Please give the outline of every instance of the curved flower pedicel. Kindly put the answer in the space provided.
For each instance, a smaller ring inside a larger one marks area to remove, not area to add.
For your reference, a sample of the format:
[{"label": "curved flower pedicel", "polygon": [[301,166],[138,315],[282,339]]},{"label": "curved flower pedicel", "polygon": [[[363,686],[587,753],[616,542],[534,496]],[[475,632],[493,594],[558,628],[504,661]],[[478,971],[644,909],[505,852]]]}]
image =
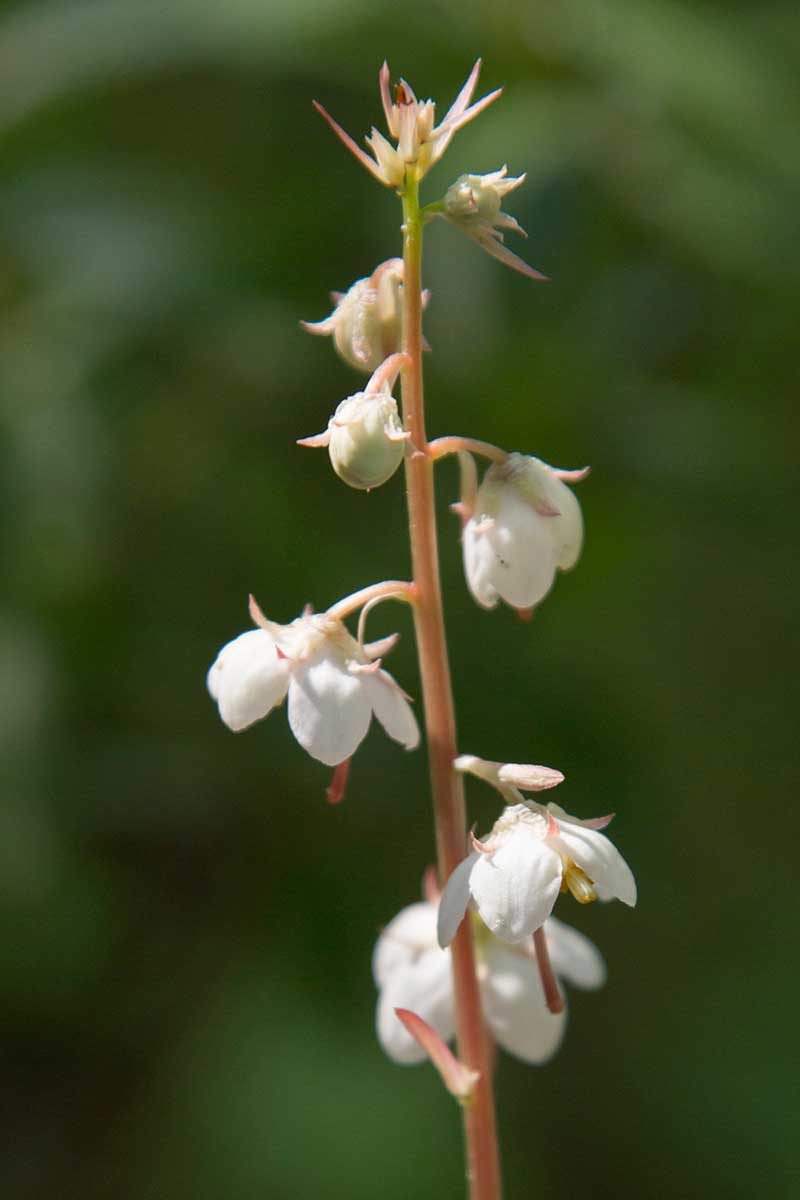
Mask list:
[{"label": "curved flower pedicel", "polygon": [[375,158],[365,153],[319,103],[314,100],[314,105],[348,149],[379,182],[397,190],[403,186],[407,169],[413,167],[418,181],[441,158],[455,133],[493,102],[502,92],[498,88],[474,104],[470,104],[479,76],[482,61],[478,58],[455,101],[439,124],[435,124],[435,103],[430,100],[419,102],[408,82],[402,80],[396,85],[394,102],[391,96],[389,66],[384,61],[379,74],[380,95],[389,133],[397,143],[395,148],[373,125],[370,135],[365,139]]},{"label": "curved flower pedicel", "polygon": [[474,851],[455,869],[446,884],[439,909],[438,937],[442,947],[450,944],[471,900],[487,926],[503,941],[515,943],[527,940],[549,917],[559,893],[568,889],[581,904],[598,899],[596,884],[606,898],[617,898],[631,907],[637,902],[636,884],[630,868],[608,838],[599,831],[609,823],[611,816],[583,821],[550,802],[546,807],[523,799],[518,788],[530,789],[535,768],[493,763],[464,756],[455,763],[458,769],[478,775],[494,785],[507,800],[517,801],[506,807],[487,838],[473,839]]},{"label": "curved flower pedicel", "polygon": [[464,569],[469,588],[477,603],[488,609],[494,608],[501,599],[517,610],[530,610],[544,598],[553,586],[557,569],[566,571],[575,566],[582,548],[583,523],[580,505],[565,481],[576,483],[586,476],[589,470],[567,471],[552,467],[535,457],[512,453],[504,461],[491,464],[474,496],[462,497],[461,508],[465,521],[462,533]]},{"label": "curved flower pedicel", "polygon": [[[456,1032],[450,951],[441,949],[436,941],[437,905],[429,901],[407,906],[384,928],[373,954],[373,973],[379,992],[376,1016],[377,1037],[384,1051],[394,1061],[406,1065],[423,1062],[427,1054],[397,1017],[395,1009],[410,1009],[428,1023],[447,1042]],[[548,1008],[532,941],[524,947],[504,945],[475,917],[473,926],[483,1015],[495,1039],[506,1051],[529,1063],[543,1063],[555,1053],[563,1035],[567,1016],[563,1010],[555,1014]],[[600,987],[606,978],[603,960],[593,944],[576,930],[551,917],[544,930],[554,975],[584,989]]]},{"label": "curved flower pedicel", "polygon": [[367,733],[373,713],[391,737],[411,751],[419,744],[419,730],[407,697],[391,675],[382,669],[379,654],[392,646],[392,638],[371,646],[355,641],[341,621],[326,614],[305,613],[285,627],[266,620],[253,601],[250,610],[258,626],[223,646],[207,675],[207,686],[226,725],[237,733],[263,718],[288,696],[288,720],[295,738],[310,755],[326,765],[335,766],[350,758]]}]

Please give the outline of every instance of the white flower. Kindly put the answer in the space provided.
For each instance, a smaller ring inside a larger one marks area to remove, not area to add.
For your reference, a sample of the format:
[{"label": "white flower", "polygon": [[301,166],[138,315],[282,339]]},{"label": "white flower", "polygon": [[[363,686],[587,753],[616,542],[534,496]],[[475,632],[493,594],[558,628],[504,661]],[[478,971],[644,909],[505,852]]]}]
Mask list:
[{"label": "white flower", "polygon": [[577,500],[563,479],[576,482],[585,475],[585,471],[569,472],[554,468],[536,458],[513,453],[504,461],[490,466],[472,502],[467,506],[468,516],[462,532],[464,568],[469,589],[478,603],[485,608],[494,608],[500,599],[520,610],[530,609],[541,601],[552,587],[557,569],[570,570],[580,555],[583,537],[582,514]]},{"label": "white flower", "polygon": [[299,440],[298,444],[313,447],[327,447],[333,468],[339,477],[351,487],[369,490],[386,482],[395,472],[403,460],[405,443],[408,437],[401,424],[397,406],[391,392],[399,370],[408,360],[405,354],[394,354],[382,363],[373,374],[364,391],[349,396],[338,405],[324,433]]},{"label": "white flower", "polygon": [[342,623],[322,614],[301,616],[285,627],[261,619],[262,627],[244,633],[223,647],[208,673],[206,686],[218,705],[221,719],[236,732],[263,718],[288,695],[288,716],[291,730],[301,746],[322,763],[334,766],[349,758],[366,735],[373,713],[390,736],[410,750],[419,744],[419,730],[407,698],[390,674],[351,636]]},{"label": "white flower", "polygon": [[[376,1019],[377,1035],[384,1052],[397,1063],[410,1064],[423,1061],[426,1053],[395,1015],[395,1008],[408,1008],[428,1022],[447,1041],[455,1035],[455,1021],[450,952],[439,947],[436,940],[437,905],[428,902],[414,904],[402,910],[383,930],[373,954],[373,973],[379,992]],[[548,1011],[533,945],[509,946],[496,939],[476,918],[474,927],[477,968],[484,1016],[495,1040],[510,1053],[530,1063],[543,1063],[555,1053],[563,1034],[567,1014]],[[582,988],[598,988],[605,980],[605,969],[601,956],[591,942],[577,931],[553,918],[544,927],[554,974]]]},{"label": "white flower", "polygon": [[525,941],[547,920],[561,890],[569,890],[582,904],[597,899],[595,884],[610,898],[616,898],[633,907],[636,902],[636,884],[630,868],[608,838],[598,831],[612,818],[581,821],[551,802],[546,807],[523,800],[519,803],[506,807],[487,838],[474,839],[475,851],[462,861],[447,881],[440,904],[438,935],[441,946],[451,943],[471,899],[484,922],[495,935],[510,944]]},{"label": "white flower", "polygon": [[530,266],[505,246],[502,229],[508,229],[526,238],[526,232],[513,217],[501,211],[504,196],[524,183],[525,175],[507,178],[507,166],[485,175],[466,174],[459,177],[448,189],[443,200],[440,215],[449,221],[495,258],[530,278],[545,281],[547,277]]},{"label": "white flower", "polygon": [[414,168],[418,181],[439,160],[456,132],[477,115],[501,94],[502,89],[497,89],[474,104],[470,104],[478,79],[481,63],[479,58],[451,107],[439,125],[435,125],[435,105],[433,101],[418,102],[411,86],[402,79],[396,86],[394,103],[391,96],[389,67],[385,61],[379,74],[380,93],[388,130],[397,143],[396,148],[374,127],[366,140],[375,157],[367,155],[317,101],[314,105],[344,144],[378,181],[395,189],[403,187],[406,169]]},{"label": "white flower", "polygon": [[[368,374],[374,372],[387,357],[401,349],[402,333],[402,303],[403,261],[395,258],[381,263],[369,277],[357,280],[345,293],[332,293],[335,306],[329,317],[317,322],[300,322],[304,329],[313,334],[333,336],[335,348],[344,361],[356,369]],[[423,306],[427,300],[427,293],[423,293]]]}]

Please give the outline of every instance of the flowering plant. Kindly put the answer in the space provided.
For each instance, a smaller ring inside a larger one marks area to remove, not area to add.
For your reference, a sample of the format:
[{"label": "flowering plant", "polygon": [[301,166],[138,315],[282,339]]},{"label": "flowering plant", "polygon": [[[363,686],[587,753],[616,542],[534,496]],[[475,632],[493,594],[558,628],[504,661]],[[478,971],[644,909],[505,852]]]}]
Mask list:
[{"label": "flowering plant", "polygon": [[[602,831],[611,817],[582,820],[524,795],[560,786],[564,775],[555,768],[459,755],[443,618],[434,508],[434,466],[439,459],[455,453],[461,468],[460,514],[466,583],[478,604],[491,610],[502,600],[527,618],[553,587],[556,572],[576,566],[584,539],[581,509],[572,489],[589,471],[554,468],[538,458],[461,435],[427,439],[422,376],[422,315],[429,297],[421,285],[423,229],[437,217],[446,220],[496,259],[534,280],[546,278],[505,247],[504,232],[524,233],[501,205],[525,180],[506,171],[461,175],[436,202],[420,206],[419,182],[442,157],[454,135],[500,96],[500,88],[473,103],[481,64],[479,60],[444,118],[437,125],[434,101],[419,101],[404,79],[391,91],[388,65],[380,69],[379,88],[389,139],[373,127],[363,150],[318,103],[314,104],[347,148],[378,182],[398,193],[403,209],[403,258],[389,259],[343,293],[334,293],[334,311],[322,321],[304,324],[310,333],[330,335],[340,357],[370,381],[346,398],[329,397],[328,427],[300,444],[327,448],[335,473],[350,487],[368,490],[384,484],[404,465],[413,579],[376,582],[316,613],[309,606],[286,626],[267,619],[251,598],[250,611],[255,627],[224,646],[208,672],[207,685],[226,726],[243,731],[287,699],[290,730],[312,757],[335,770],[327,799],[343,799],[349,763],[375,716],[391,738],[409,751],[418,747],[420,732],[407,695],[381,664],[396,639],[365,642],[367,616],[375,605],[391,598],[411,606],[416,634],[438,853],[438,873],[426,875],[426,900],[403,909],[382,932],[374,953],[378,1039],[390,1058],[406,1064],[429,1058],[463,1109],[470,1200],[500,1200],[501,1184],[492,1081],[493,1041],[529,1063],[542,1063],[555,1052],[564,1033],[565,1003],[560,980],[591,989],[604,982],[605,964],[590,941],[552,915],[559,893],[568,891],[582,903],[615,897],[633,906],[637,891],[629,866]],[[489,834],[468,844],[463,775],[483,778],[499,792],[504,807]],[[479,486],[475,456],[490,462]],[[358,612],[355,636],[344,624]],[[401,407],[392,392],[400,379]]]}]

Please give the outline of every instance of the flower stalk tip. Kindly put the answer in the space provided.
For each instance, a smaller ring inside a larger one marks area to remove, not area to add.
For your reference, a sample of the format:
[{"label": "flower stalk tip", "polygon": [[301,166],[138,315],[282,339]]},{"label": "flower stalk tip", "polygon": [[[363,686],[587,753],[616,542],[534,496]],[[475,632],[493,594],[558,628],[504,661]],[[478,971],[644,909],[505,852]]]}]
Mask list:
[{"label": "flower stalk tip", "polygon": [[481,60],[477,59],[468,77],[442,121],[437,125],[435,121],[436,104],[431,100],[418,101],[412,87],[402,78],[397,85],[392,99],[388,64],[385,60],[379,71],[379,92],[388,132],[395,145],[373,126],[365,140],[374,157],[370,157],[315,99],[313,105],[343,144],[377,181],[399,192],[403,189],[407,173],[413,174],[417,182],[439,161],[456,133],[500,96],[502,88],[496,89],[475,103],[471,103],[481,69]]}]

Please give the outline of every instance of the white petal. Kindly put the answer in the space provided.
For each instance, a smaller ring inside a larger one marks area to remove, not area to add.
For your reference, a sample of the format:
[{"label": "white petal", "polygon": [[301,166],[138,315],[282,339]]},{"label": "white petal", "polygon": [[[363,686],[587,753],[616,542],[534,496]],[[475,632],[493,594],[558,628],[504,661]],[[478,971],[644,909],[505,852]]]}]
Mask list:
[{"label": "white petal", "polygon": [[213,698],[217,701],[221,718],[232,730],[239,731],[266,716],[273,707],[281,702],[286,694],[289,678],[287,660],[279,658],[273,637],[266,630],[254,629],[241,635],[223,647],[207,674],[207,687]]},{"label": "white petal", "polygon": [[487,536],[495,556],[495,566],[490,579],[503,599],[510,605],[521,608],[531,607],[541,601],[553,585],[556,567],[556,553],[554,540],[547,524],[559,518],[540,516],[523,496],[510,484],[501,491],[494,523]]},{"label": "white petal", "polygon": [[449,945],[453,940],[466,910],[470,892],[470,874],[480,855],[475,852],[463,860],[455,869],[448,880],[441,897],[439,905],[437,928],[438,944],[443,947]]},{"label": "white petal", "polygon": [[481,524],[471,517],[464,528],[462,536],[462,544],[465,575],[469,589],[477,603],[488,610],[497,606],[498,594],[491,581],[492,574],[495,569],[495,555],[486,531],[481,531]]},{"label": "white petal", "polygon": [[436,931],[437,910],[435,904],[419,902],[402,909],[383,930],[375,946],[372,961],[373,976],[378,987],[385,986],[394,971],[407,965],[423,952],[437,946]]},{"label": "white petal", "polygon": [[412,708],[399,687],[390,675],[381,669],[372,674],[365,676],[370,701],[375,715],[389,736],[410,750],[416,748],[420,739],[419,729]]},{"label": "white petal", "polygon": [[427,1054],[400,1022],[394,1011],[397,1007],[409,1009],[424,1019],[446,1040],[453,1037],[455,1025],[450,953],[435,947],[421,953],[414,962],[394,971],[379,996],[376,1015],[376,1030],[380,1044],[389,1057],[399,1063],[409,1064],[424,1061]]},{"label": "white petal", "polygon": [[637,893],[635,880],[630,868],[612,842],[601,833],[577,822],[557,806],[549,805],[560,827],[560,836],[547,839],[554,845],[560,845],[563,851],[596,883],[629,906],[636,905]]},{"label": "white petal", "polygon": [[593,943],[579,931],[552,916],[545,924],[544,929],[552,966],[556,975],[579,987],[587,989],[595,989],[603,985],[606,979],[606,968],[603,958]]},{"label": "white petal", "polygon": [[481,989],[484,1013],[490,1028],[497,1042],[511,1053],[528,1063],[542,1063],[554,1055],[563,1035],[567,1013],[552,1014],[547,1007],[537,965],[533,959],[503,945],[495,939],[491,939],[484,948],[486,973],[481,982]]},{"label": "white petal", "polygon": [[548,518],[550,534],[554,542],[558,567],[563,570],[568,570],[575,566],[581,552],[583,540],[583,519],[580,505],[576,497],[568,486],[551,473],[547,491],[551,495],[553,504],[561,514],[557,517]]},{"label": "white petal", "polygon": [[480,855],[470,875],[469,886],[481,917],[496,936],[507,942],[522,942],[542,925],[551,912],[561,885],[562,871],[560,858],[531,828],[521,825],[509,834],[494,853]]},{"label": "white petal", "polygon": [[372,708],[363,677],[348,672],[345,661],[328,646],[324,646],[311,659],[296,666],[289,686],[288,715],[292,731],[300,744],[315,758],[332,767],[350,757],[366,735],[371,718]]}]

